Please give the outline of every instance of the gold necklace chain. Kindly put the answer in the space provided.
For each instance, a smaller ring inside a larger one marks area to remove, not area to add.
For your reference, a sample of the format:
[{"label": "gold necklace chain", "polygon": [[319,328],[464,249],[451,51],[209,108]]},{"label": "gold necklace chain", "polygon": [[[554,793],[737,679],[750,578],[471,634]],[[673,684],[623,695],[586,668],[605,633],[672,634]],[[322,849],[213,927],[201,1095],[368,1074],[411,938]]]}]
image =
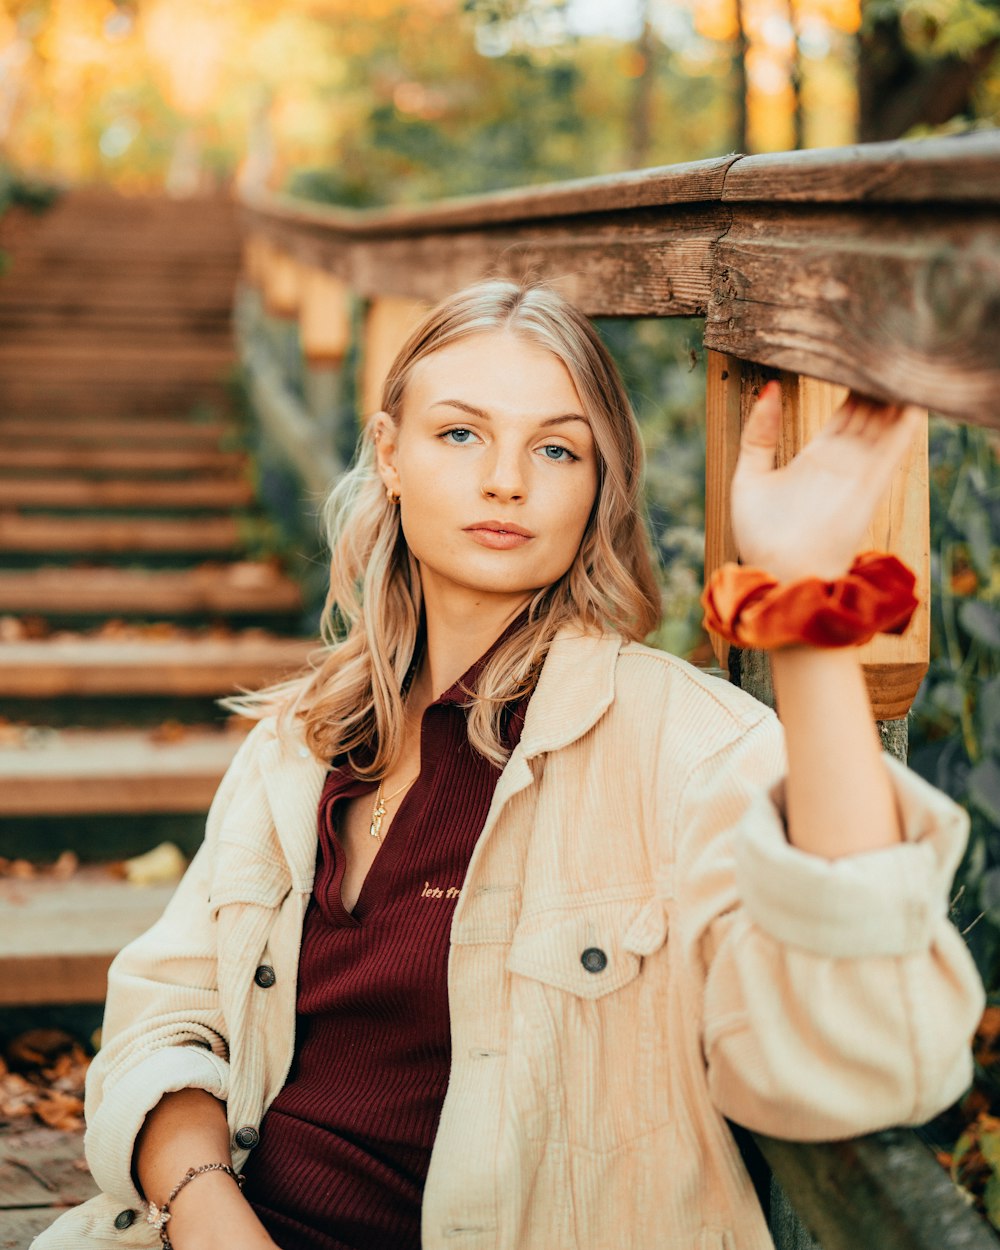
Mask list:
[{"label": "gold necklace chain", "polygon": [[383,796],[384,778],[379,782],[369,830],[370,836],[381,842],[381,826],[387,810],[386,805],[414,784],[420,774],[418,774],[389,796]]}]

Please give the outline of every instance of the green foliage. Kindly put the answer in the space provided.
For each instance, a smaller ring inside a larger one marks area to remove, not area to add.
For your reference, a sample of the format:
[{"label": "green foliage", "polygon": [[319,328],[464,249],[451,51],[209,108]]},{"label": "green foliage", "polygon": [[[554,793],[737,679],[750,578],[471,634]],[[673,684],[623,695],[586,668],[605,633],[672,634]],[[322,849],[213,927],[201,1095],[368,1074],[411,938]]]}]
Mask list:
[{"label": "green foliage", "polygon": [[646,507],[662,589],[663,623],[650,642],[680,656],[701,662],[710,660],[706,637],[701,627],[702,611],[699,600],[703,581],[705,455],[704,410],[705,372],[700,320],[600,320],[596,324],[623,375],[642,431],[647,456]]},{"label": "green foliage", "polygon": [[[570,37],[558,22],[562,4],[490,3],[466,3],[463,15],[423,26],[418,10],[410,12],[401,26],[356,20],[341,30],[340,45],[359,49],[330,98],[343,122],[328,165],[296,172],[290,185],[295,194],[355,206],[419,201],[618,171],[627,163],[636,88],[633,71],[634,49],[620,40]],[[663,46],[656,62],[651,115],[671,122],[654,128],[647,153],[650,164],[666,164],[716,155],[730,132],[727,84],[711,57],[704,72],[692,74]],[[531,21],[532,37],[513,38],[507,27]],[[553,22],[551,40],[538,32]],[[502,27],[509,37],[490,36]]]},{"label": "green foliage", "polygon": [[41,213],[48,209],[56,199],[59,193],[56,187],[48,183],[20,174],[4,163],[0,163],[0,216],[13,206],[20,206],[34,213]]},{"label": "green foliage", "polygon": [[931,429],[931,521],[932,619],[930,668],[912,710],[910,766],[969,809],[971,824],[969,847],[957,878],[956,920],[963,930],[988,988],[1000,988],[1000,559],[1000,465],[995,432],[934,420]]},{"label": "green foliage", "polygon": [[979,48],[1000,36],[1000,4],[995,0],[869,0],[862,7],[864,27],[869,30],[879,23],[898,21],[901,36],[910,52],[932,58],[951,56],[968,57]]}]

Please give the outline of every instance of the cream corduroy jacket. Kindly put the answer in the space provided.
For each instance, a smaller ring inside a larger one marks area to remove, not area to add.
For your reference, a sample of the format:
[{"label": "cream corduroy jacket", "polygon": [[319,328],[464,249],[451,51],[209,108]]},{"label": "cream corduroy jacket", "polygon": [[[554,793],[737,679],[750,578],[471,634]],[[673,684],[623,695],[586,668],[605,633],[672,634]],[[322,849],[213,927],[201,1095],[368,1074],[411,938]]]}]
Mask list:
[{"label": "cream corduroy jacket", "polygon": [[[423,1201],[424,1250],[761,1250],[772,1245],[724,1116],[777,1137],[818,1141],[926,1119],[960,1095],[971,1077],[969,1042],[984,1001],[974,965],[946,915],[949,887],[968,832],[964,810],[886,755],[906,843],[833,862],[795,850],[786,840],[782,818],[783,736],[775,715],[744,692],[673,657],[619,640],[560,634],[547,658],[517,747],[499,781],[453,917],[449,971],[453,1064]],[[145,1115],[167,1090],[200,1086],[226,1101],[236,1167],[247,1157],[241,1148],[287,1077],[293,1051],[298,950],[314,873],[318,801],[327,765],[269,719],[254,727],[211,805],[206,839],[159,923],[122,952],[112,967],[103,1048],[92,1066],[87,1089],[87,1158],[103,1194],[62,1217],[34,1242],[34,1250],[156,1246],[129,1173],[134,1141]],[[269,988],[254,982],[263,963],[277,974]]]}]

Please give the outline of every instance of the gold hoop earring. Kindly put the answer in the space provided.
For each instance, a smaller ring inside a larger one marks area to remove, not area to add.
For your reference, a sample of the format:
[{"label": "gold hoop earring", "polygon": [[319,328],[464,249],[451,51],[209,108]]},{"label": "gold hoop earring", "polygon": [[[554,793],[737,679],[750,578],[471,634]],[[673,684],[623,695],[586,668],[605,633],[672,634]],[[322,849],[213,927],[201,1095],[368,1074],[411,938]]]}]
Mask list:
[{"label": "gold hoop earring", "polygon": [[399,503],[400,498],[399,494],[394,492],[392,489],[387,487],[386,490],[386,498],[391,505],[395,505]]}]

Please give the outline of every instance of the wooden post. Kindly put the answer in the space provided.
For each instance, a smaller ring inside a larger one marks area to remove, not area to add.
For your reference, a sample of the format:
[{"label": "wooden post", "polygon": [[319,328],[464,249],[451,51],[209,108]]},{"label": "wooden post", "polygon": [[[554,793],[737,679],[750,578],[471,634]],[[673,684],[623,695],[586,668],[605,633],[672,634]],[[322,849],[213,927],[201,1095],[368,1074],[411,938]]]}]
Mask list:
[{"label": "wooden post", "polygon": [[337,276],[320,269],[304,266],[300,271],[300,292],[299,323],[302,351],[308,365],[318,368],[339,366],[343,361],[351,342],[351,299],[349,287]]},{"label": "wooden post", "polygon": [[294,257],[268,243],[261,253],[260,262],[261,273],[266,309],[269,316],[280,319],[294,319],[298,314],[301,298],[301,274],[299,266]]},{"label": "wooden post", "polygon": [[360,391],[362,407],[362,420],[378,411],[381,403],[381,389],[392,362],[409,335],[428,309],[428,305],[423,301],[397,296],[376,297],[369,306],[365,322]]},{"label": "wooden post", "polygon": [[[708,355],[706,478],[706,579],[719,564],[737,557],[729,521],[729,488],[737,457],[741,427],[767,376],[778,376],[782,385],[783,418],[777,456],[779,466],[788,462],[829,419],[846,394],[846,389],[789,373],[774,374],[748,362],[710,351]],[[930,574],[927,433],[915,439],[874,518],[863,545],[892,551],[916,571],[919,606],[903,636],[880,634],[859,649],[875,719],[885,722],[905,718],[928,667]],[[772,703],[766,664],[749,652],[740,653],[741,675],[762,688],[760,697]],[[730,669],[729,645],[714,635],[711,640],[721,667]]]},{"label": "wooden post", "polygon": [[265,257],[269,246],[266,239],[258,234],[251,233],[245,237],[243,247],[243,277],[247,284],[259,290],[263,290],[264,272],[266,264]]}]

